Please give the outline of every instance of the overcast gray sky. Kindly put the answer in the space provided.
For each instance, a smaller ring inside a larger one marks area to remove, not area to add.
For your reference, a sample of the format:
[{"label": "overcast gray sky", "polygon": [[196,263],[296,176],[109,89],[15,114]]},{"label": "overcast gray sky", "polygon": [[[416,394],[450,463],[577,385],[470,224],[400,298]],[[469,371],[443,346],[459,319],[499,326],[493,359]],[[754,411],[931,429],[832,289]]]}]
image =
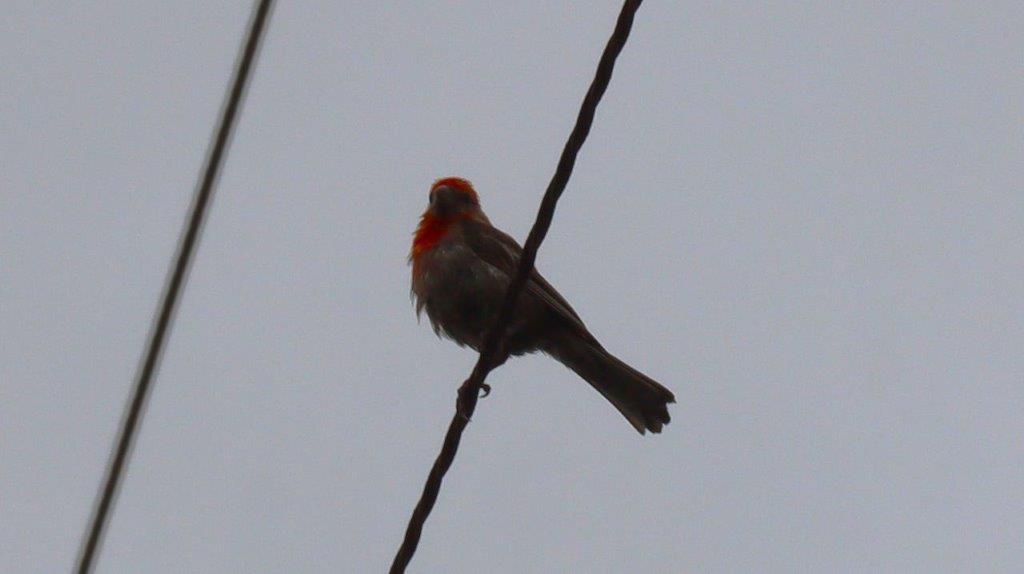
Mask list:
[{"label": "overcast gray sky", "polygon": [[[596,393],[563,366],[541,356],[514,360],[490,376],[495,392],[479,404],[410,572],[1019,572],[1024,565],[1024,46],[1024,4],[1017,2],[651,2],[644,4],[537,265],[573,304],[607,348],[671,388],[679,399],[664,435],[641,437]],[[493,222],[523,239],[619,9],[619,2],[283,2],[273,19],[100,561],[98,572],[380,572],[389,564],[453,410],[454,391],[476,358],[414,320],[405,260],[412,231],[434,177],[457,174],[473,179]],[[47,2],[7,0],[0,28],[0,552],[4,572],[61,572],[71,567],[250,10],[249,2]]]}]

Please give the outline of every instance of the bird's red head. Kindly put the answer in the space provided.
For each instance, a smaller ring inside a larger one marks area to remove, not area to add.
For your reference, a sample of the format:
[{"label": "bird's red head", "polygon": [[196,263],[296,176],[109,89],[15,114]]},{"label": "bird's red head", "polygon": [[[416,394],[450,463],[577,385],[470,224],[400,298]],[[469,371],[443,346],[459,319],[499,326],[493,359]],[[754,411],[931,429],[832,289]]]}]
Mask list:
[{"label": "bird's red head", "polygon": [[479,196],[473,187],[471,182],[463,178],[457,177],[447,177],[436,180],[431,187],[430,192],[430,200],[432,205],[439,191],[445,188],[451,189],[458,196],[462,196],[471,200],[472,204],[479,207]]},{"label": "bird's red head", "polygon": [[454,223],[472,217],[483,217],[480,207],[479,197],[469,180],[457,177],[445,177],[435,181],[430,189],[428,208],[424,213],[415,232],[410,257],[414,262],[420,254],[431,249],[447,234]]}]

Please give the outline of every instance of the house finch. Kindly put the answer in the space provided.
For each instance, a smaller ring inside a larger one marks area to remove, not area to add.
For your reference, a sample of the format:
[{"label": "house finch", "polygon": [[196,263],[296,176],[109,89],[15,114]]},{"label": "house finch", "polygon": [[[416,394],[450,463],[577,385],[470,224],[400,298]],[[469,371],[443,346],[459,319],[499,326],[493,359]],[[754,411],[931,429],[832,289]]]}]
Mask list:
[{"label": "house finch", "polygon": [[[516,272],[522,250],[515,240],[492,225],[481,209],[478,195],[468,180],[450,177],[436,181],[430,189],[429,204],[415,232],[409,259],[412,265],[412,293],[415,298],[417,317],[425,309],[436,334],[479,351],[489,328],[494,325],[509,283]],[[610,401],[642,435],[647,429],[657,434],[670,419],[666,404],[675,402],[672,392],[608,353],[587,329],[579,316],[562,296],[534,269],[520,297],[504,338],[503,358],[538,351],[546,353],[573,370]]]}]

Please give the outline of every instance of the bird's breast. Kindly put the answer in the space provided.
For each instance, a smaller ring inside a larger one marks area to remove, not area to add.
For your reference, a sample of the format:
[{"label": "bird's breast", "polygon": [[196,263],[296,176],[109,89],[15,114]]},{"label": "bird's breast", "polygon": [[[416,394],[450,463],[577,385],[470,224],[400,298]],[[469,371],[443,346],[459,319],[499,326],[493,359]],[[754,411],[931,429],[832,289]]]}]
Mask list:
[{"label": "bird's breast", "polygon": [[425,310],[435,330],[462,344],[477,348],[485,329],[494,321],[508,282],[507,276],[478,258],[468,247],[454,242],[440,242],[435,248],[421,254],[413,263],[412,292],[416,299],[417,313]]}]

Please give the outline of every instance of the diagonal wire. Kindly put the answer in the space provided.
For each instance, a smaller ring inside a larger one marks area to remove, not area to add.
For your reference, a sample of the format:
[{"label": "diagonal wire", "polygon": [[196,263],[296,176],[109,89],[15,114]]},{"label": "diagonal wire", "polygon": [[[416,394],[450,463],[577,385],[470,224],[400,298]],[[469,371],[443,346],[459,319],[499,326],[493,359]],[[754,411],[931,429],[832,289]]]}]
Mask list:
[{"label": "diagonal wire", "polygon": [[600,59],[595,76],[584,99],[575,124],[559,160],[555,173],[546,190],[535,222],[526,240],[517,271],[508,288],[498,319],[487,335],[478,359],[470,376],[459,389],[457,411],[450,424],[441,450],[430,471],[422,495],[413,512],[402,543],[390,568],[390,574],[404,573],[416,550],[424,524],[436,501],[443,478],[453,462],[464,430],[475,409],[479,392],[488,373],[505,360],[505,351],[500,349],[504,331],[535,262],[537,252],[552,223],[555,207],[571,175],[577,155],[590,131],[596,109],[610,81],[616,59],[628,38],[635,14],[643,0],[626,0],[620,13],[615,28]]},{"label": "diagonal wire", "polygon": [[105,478],[97,497],[90,523],[84,533],[75,572],[85,574],[91,573],[131,452],[134,438],[141,424],[144,408],[155,374],[164,344],[168,336],[191,262],[195,253],[204,220],[251,74],[262,38],[267,27],[273,0],[257,0],[254,6],[249,26],[215,133],[208,151],[204,170],[194,193],[192,209],[181,236],[175,260],[168,276],[162,298],[152,325],[148,344],[141,362],[119,432],[113,445]]}]

